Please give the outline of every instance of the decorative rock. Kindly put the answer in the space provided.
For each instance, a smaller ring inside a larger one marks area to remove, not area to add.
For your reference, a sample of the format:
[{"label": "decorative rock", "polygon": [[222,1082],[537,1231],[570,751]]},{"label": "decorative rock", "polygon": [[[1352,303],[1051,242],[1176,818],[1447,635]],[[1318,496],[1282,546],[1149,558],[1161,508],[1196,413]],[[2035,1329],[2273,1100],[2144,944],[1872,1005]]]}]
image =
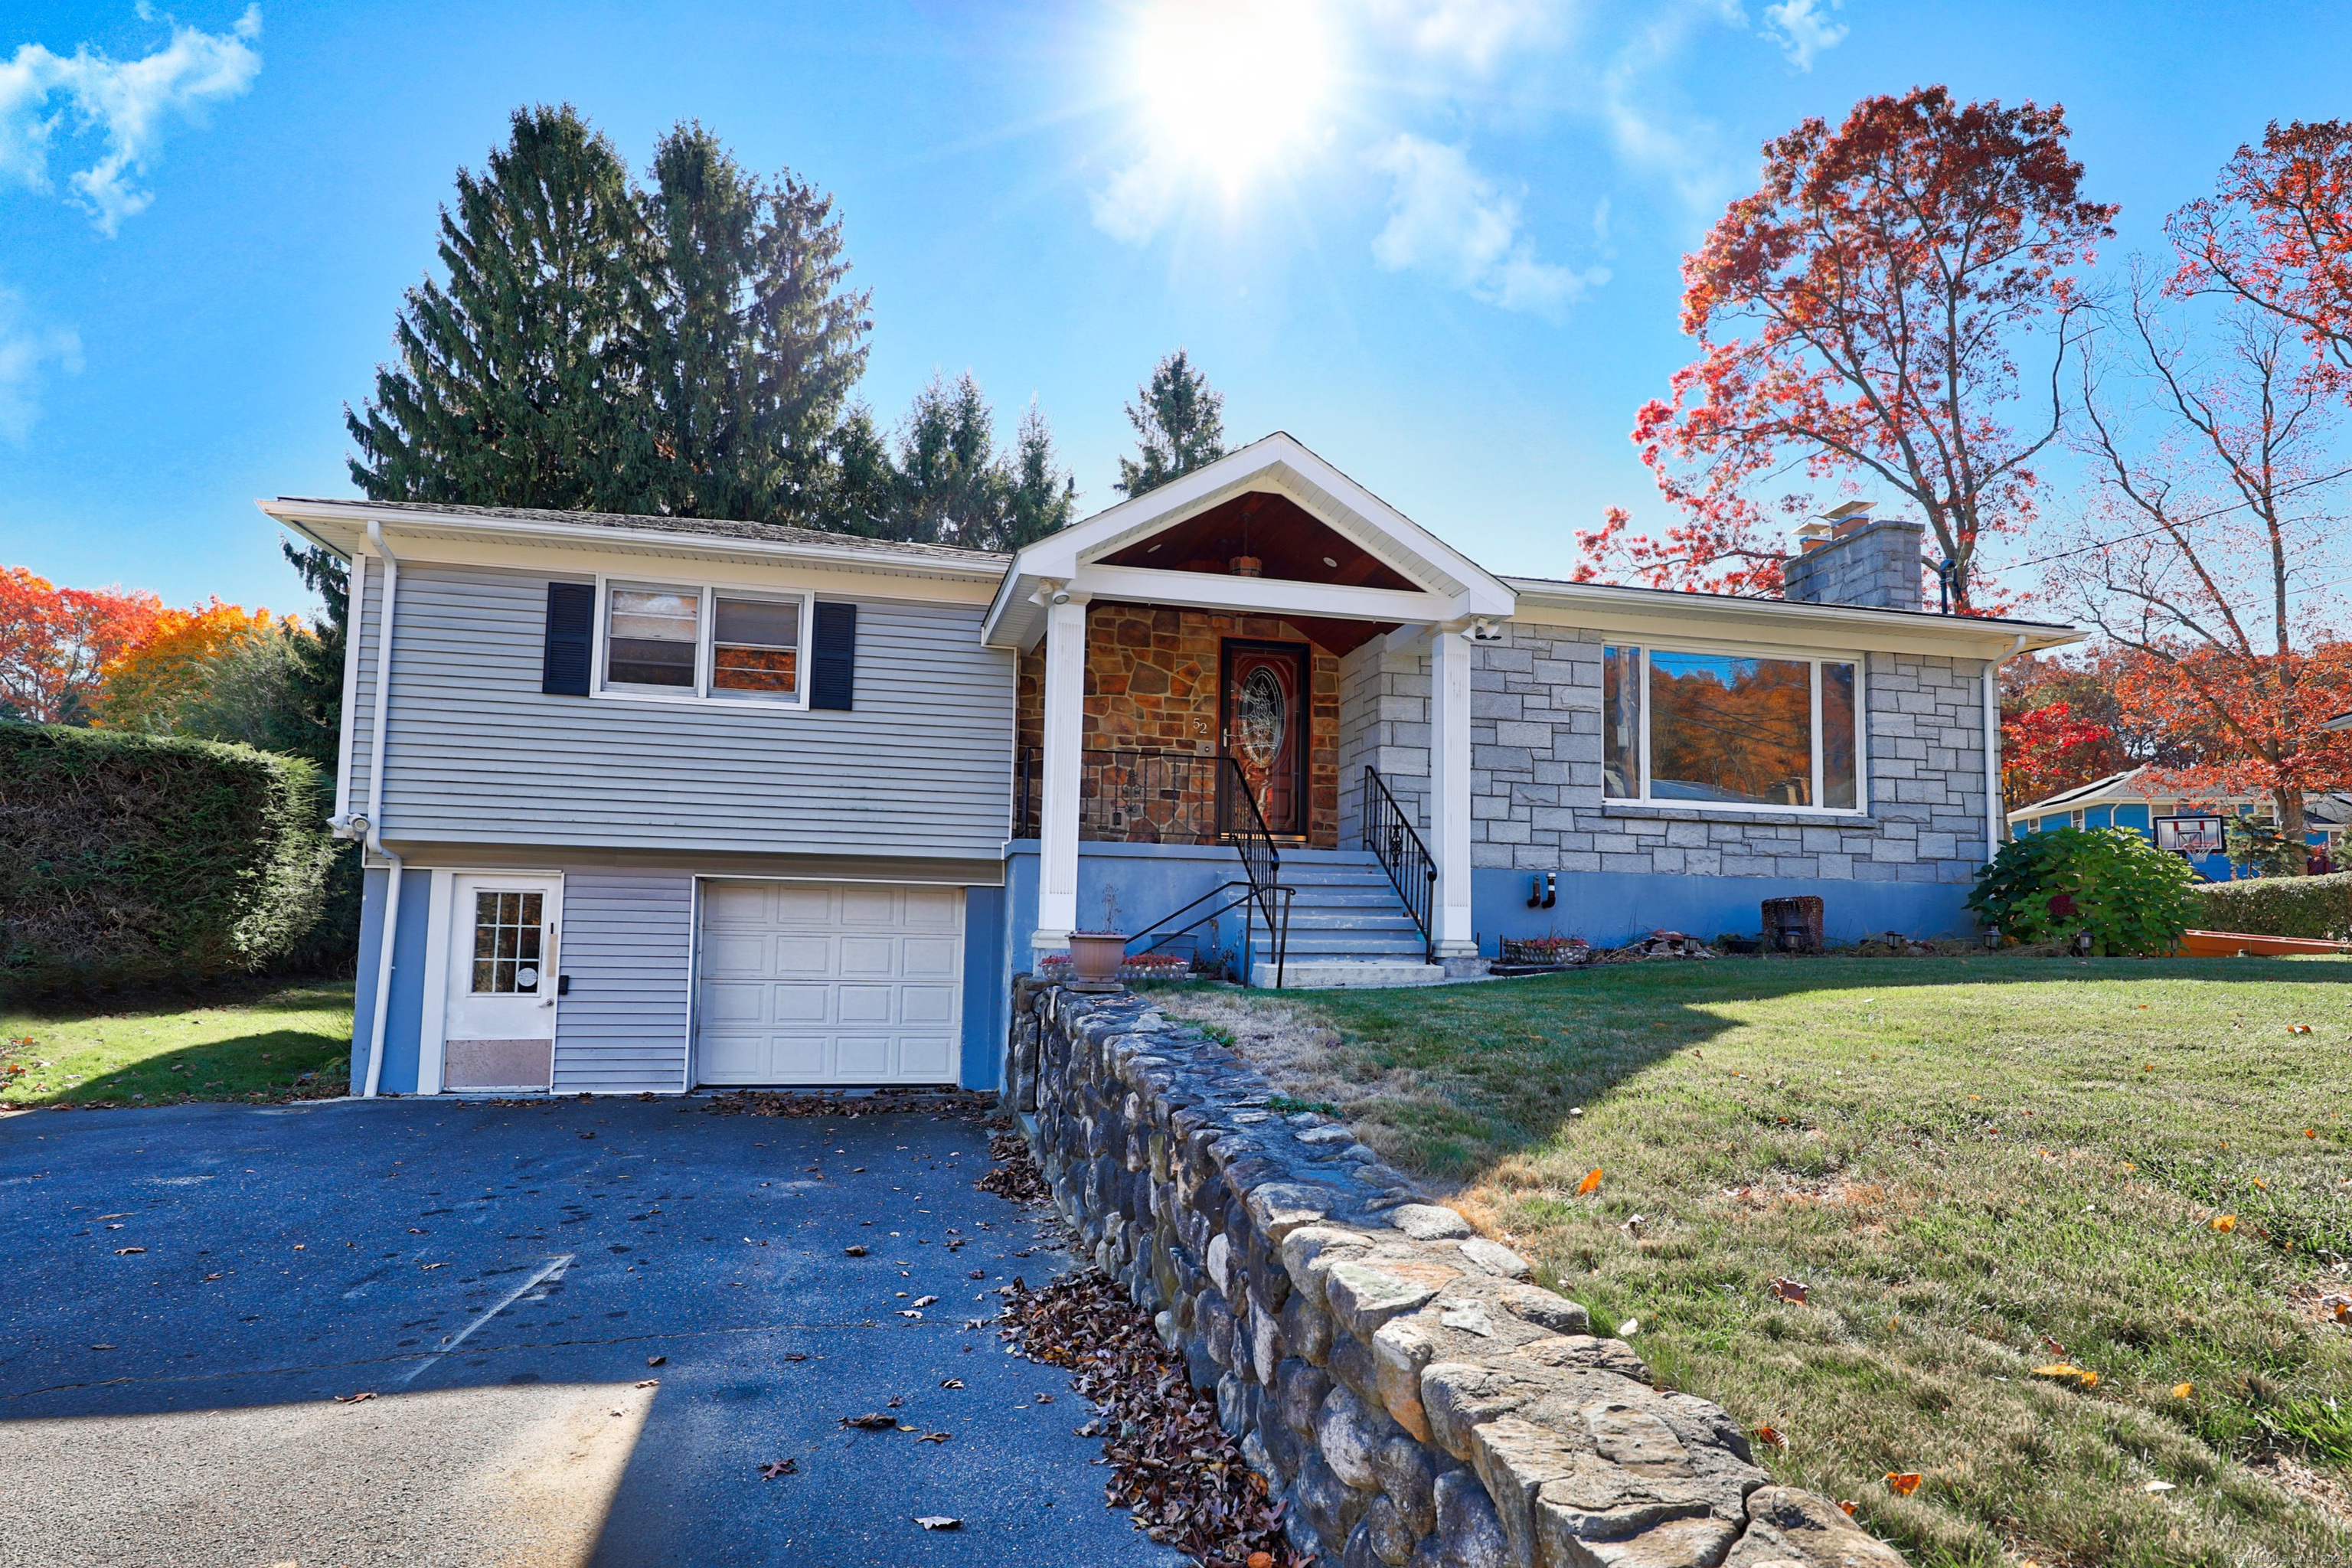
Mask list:
[{"label": "decorative rock", "polygon": [[1514,1316],[1559,1335],[1588,1335],[1591,1324],[1587,1310],[1581,1305],[1539,1287],[1511,1280],[1496,1289],[1496,1296],[1500,1304]]},{"label": "decorative rock", "polygon": [[1574,1475],[1580,1458],[1588,1451],[1570,1436],[1511,1415],[1477,1425],[1471,1432],[1469,1461],[1492,1501],[1496,1514],[1519,1563],[1531,1564],[1537,1561],[1536,1508],[1538,1497],[1545,1483]]},{"label": "decorative rock", "polygon": [[1767,1486],[1751,1494],[1746,1505],[1749,1527],[1729,1554],[1723,1568],[1903,1568],[1904,1559],[1890,1547],[1865,1532],[1829,1500],[1793,1489]]},{"label": "decorative rock", "polygon": [[1325,1284],[1325,1298],[1335,1319],[1360,1340],[1369,1341],[1383,1322],[1399,1314],[1415,1310],[1433,1299],[1444,1282],[1445,1272],[1433,1266],[1386,1265],[1343,1261],[1331,1265]]},{"label": "decorative rock", "polygon": [[1515,1251],[1487,1238],[1475,1237],[1460,1242],[1458,1250],[1473,1268],[1484,1273],[1512,1279],[1525,1279],[1531,1271],[1531,1266]]},{"label": "decorative rock", "polygon": [[1328,1312],[1300,1291],[1291,1293],[1278,1314],[1278,1325],[1283,1342],[1294,1353],[1318,1364],[1326,1359],[1331,1343],[1331,1321]]},{"label": "decorative rock", "polygon": [[[1365,1541],[1372,1556],[1390,1568],[1402,1568],[1410,1562],[1416,1541],[1425,1531],[1416,1531],[1392,1500],[1383,1495],[1369,1506],[1356,1533]],[[1356,1537],[1351,1537],[1350,1546],[1352,1550]]]},{"label": "decorative rock", "polygon": [[1369,1409],[1345,1386],[1333,1388],[1324,1401],[1315,1430],[1325,1460],[1336,1475],[1349,1487],[1368,1490],[1381,1487],[1375,1463],[1378,1451],[1393,1429],[1384,1416]]},{"label": "decorative rock", "polygon": [[1496,1510],[1474,1473],[1455,1470],[1439,1478],[1434,1486],[1438,1547],[1435,1560],[1446,1568],[1522,1568],[1498,1520]]},{"label": "decorative rock", "polygon": [[1399,1436],[1381,1445],[1372,1463],[1382,1492],[1416,1539],[1436,1529],[1434,1486],[1439,1475],[1423,1443]]},{"label": "decorative rock", "polygon": [[1392,1226],[1416,1240],[1432,1241],[1469,1237],[1473,1234],[1470,1226],[1454,1210],[1421,1203],[1408,1203],[1389,1210],[1385,1216]]},{"label": "decorative rock", "polygon": [[1331,1380],[1322,1370],[1295,1358],[1280,1364],[1274,1385],[1279,1419],[1301,1438],[1314,1435],[1324,1400],[1331,1390]]},{"label": "decorative rock", "polygon": [[1278,1242],[1295,1229],[1321,1221],[1343,1205],[1338,1194],[1328,1188],[1296,1183],[1268,1182],[1249,1193],[1247,1203],[1250,1215],[1266,1239]]}]

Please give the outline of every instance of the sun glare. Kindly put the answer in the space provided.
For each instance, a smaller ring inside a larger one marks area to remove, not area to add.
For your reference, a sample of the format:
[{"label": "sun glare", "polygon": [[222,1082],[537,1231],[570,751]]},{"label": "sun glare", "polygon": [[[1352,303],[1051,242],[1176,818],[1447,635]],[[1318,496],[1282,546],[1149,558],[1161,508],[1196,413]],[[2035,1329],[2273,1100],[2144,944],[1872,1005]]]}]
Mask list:
[{"label": "sun glare", "polygon": [[1258,174],[1314,142],[1327,101],[1332,72],[1331,42],[1317,6],[1303,0],[1160,0],[1140,15],[1133,48],[1133,67],[1152,152],[1214,180],[1230,198]]}]

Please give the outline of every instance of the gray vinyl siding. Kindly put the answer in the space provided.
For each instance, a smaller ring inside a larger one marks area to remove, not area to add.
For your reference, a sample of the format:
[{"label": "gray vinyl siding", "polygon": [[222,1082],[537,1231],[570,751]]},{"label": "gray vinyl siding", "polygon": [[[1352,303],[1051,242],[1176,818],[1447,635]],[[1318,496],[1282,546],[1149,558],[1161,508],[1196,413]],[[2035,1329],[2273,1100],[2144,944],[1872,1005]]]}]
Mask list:
[{"label": "gray vinyl siding", "polygon": [[686,872],[598,868],[569,870],[565,876],[558,972],[570,977],[570,992],[559,1000],[553,1087],[556,1092],[677,1091],[683,1083],[688,1048],[694,879]]},{"label": "gray vinyl siding", "polygon": [[373,756],[373,719],[377,673],[375,628],[379,624],[384,574],[381,561],[370,560],[356,623],[362,633],[350,653],[357,667],[354,680],[352,754],[344,795],[349,812],[358,816],[366,812]]},{"label": "gray vinyl siding", "polygon": [[[384,834],[398,840],[767,853],[993,858],[1001,851],[1009,816],[1014,671],[1010,655],[978,645],[982,607],[840,595],[859,605],[853,711],[750,711],[735,707],[544,696],[540,692],[547,575],[484,568],[414,565],[402,569],[396,598]],[[361,650],[362,688],[372,715],[373,634],[380,622],[372,613]],[[363,790],[367,748],[359,745],[353,762]]]}]

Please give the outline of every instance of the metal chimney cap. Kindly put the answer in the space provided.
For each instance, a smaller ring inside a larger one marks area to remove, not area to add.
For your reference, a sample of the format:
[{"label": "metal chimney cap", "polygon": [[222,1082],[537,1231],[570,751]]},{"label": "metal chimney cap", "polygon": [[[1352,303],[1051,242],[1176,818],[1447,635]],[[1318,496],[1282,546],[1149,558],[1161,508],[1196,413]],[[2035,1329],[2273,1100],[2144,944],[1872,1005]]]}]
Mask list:
[{"label": "metal chimney cap", "polygon": [[1821,515],[1825,521],[1833,524],[1865,516],[1873,510],[1873,503],[1861,500],[1854,500],[1840,504]]}]

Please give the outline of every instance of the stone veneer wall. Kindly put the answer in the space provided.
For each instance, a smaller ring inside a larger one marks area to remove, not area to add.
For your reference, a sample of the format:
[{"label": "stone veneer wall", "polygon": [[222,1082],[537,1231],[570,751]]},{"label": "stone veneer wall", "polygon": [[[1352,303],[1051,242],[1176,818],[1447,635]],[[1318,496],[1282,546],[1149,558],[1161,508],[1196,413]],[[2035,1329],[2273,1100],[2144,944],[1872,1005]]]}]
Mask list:
[{"label": "stone veneer wall", "polygon": [[[1472,701],[1473,858],[1476,868],[1968,884],[1989,855],[1979,661],[1905,654],[1869,654],[1864,659],[1867,811],[1833,816],[1707,808],[1700,803],[1618,803],[1601,798],[1601,658],[1607,633],[1511,622],[1503,641],[1475,646]],[[1383,653],[1376,640],[1340,663],[1341,842],[1352,843],[1364,762],[1379,766],[1401,799],[1421,797],[1428,773],[1427,658]]]},{"label": "stone veneer wall", "polygon": [[[1086,747],[1217,755],[1220,742],[1222,646],[1225,637],[1304,643],[1309,646],[1307,805],[1307,841],[1313,847],[1330,847],[1338,840],[1341,777],[1337,742],[1340,705],[1340,660],[1280,618],[1101,601],[1089,606],[1084,735]],[[1016,693],[1016,746],[1022,758],[1041,748],[1045,647],[1042,641],[1019,660]]]},{"label": "stone veneer wall", "polygon": [[1016,980],[1006,1102],[1033,1116],[1031,1142],[1062,1210],[1092,1246],[1094,1261],[1147,1309],[1199,1386],[1214,1388],[1222,1423],[1282,1498],[1294,1542],[1339,1568],[1900,1568],[1903,1560],[1823,1498],[1771,1485],[1726,1412],[1695,1396],[1657,1389],[1642,1360],[1621,1340],[1591,1337],[1583,1308],[1529,1281],[1528,1263],[1423,1195],[1333,1120],[1267,1110],[1271,1085],[1232,1051],[1127,994],[1087,994]]}]

